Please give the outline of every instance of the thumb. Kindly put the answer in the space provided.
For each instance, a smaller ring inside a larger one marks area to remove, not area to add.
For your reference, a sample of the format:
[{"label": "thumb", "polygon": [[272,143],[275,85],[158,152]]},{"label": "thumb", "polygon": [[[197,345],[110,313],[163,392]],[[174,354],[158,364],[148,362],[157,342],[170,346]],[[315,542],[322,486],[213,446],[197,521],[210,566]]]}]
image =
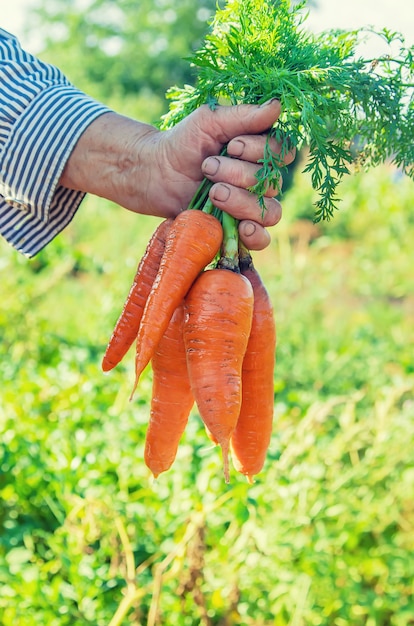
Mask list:
[{"label": "thumb", "polygon": [[281,105],[279,100],[274,98],[261,105],[255,105],[245,104],[230,106],[218,106],[213,110],[206,105],[201,107],[198,111],[200,118],[198,122],[199,127],[205,132],[210,135],[212,139],[217,141],[222,144],[228,143],[230,140],[239,135],[254,134],[259,134],[269,130],[279,117],[281,110]]}]

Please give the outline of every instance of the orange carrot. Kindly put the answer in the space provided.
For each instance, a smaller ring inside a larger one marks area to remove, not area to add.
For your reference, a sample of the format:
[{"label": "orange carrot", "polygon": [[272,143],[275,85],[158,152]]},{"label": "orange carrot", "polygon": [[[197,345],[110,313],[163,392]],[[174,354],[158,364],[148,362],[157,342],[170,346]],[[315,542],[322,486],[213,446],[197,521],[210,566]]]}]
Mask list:
[{"label": "orange carrot", "polygon": [[179,441],[185,429],[194,400],[189,381],[183,335],[184,308],[182,303],[174,312],[166,332],[159,343],[152,359],[153,382],[150,419],[146,435],[144,458],[147,465],[155,477],[170,468],[176,456]]},{"label": "orange carrot", "polygon": [[222,447],[225,481],[229,482],[228,454],[230,438],[236,425],[241,405],[241,371],[251,326],[253,306],[253,290],[248,280],[242,275],[226,269],[212,269],[202,273],[194,283],[185,300],[186,316],[184,326],[184,339],[187,352],[187,362],[191,386],[201,417],[212,438]]},{"label": "orange carrot", "polygon": [[135,367],[136,377],[131,397],[135,391],[140,375],[150,360],[158,344],[168,325],[174,311],[185,296],[198,274],[213,260],[221,245],[223,233],[221,223],[211,215],[198,210],[185,210],[176,217],[167,237],[165,248],[158,272],[145,307],[137,337],[137,347]]},{"label": "orange carrot", "polygon": [[232,460],[236,470],[246,475],[249,481],[253,483],[253,476],[260,472],[264,463],[271,436],[274,410],[274,373],[276,338],[276,331],[272,304],[266,289],[258,273],[255,269],[249,256],[251,264],[247,267],[241,263],[241,273],[247,277],[253,287],[254,301],[252,327],[242,368],[242,401],[239,418],[231,439]]},{"label": "orange carrot", "polygon": [[160,223],[150,239],[145,252],[137,268],[133,283],[120,316],[117,322],[105,352],[102,363],[102,371],[109,371],[121,361],[136,338],[147,298],[158,271],[165,244],[166,237],[173,223],[173,219],[169,218]]}]

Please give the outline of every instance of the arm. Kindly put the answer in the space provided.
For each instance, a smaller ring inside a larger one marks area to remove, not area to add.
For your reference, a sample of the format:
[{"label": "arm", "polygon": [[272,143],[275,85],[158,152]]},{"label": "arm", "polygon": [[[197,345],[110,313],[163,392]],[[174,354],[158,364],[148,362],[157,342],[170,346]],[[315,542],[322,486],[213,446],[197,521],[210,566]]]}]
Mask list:
[{"label": "arm", "polygon": [[[87,192],[109,199],[132,211],[159,216],[172,216],[184,209],[195,192],[204,175],[214,182],[210,195],[215,205],[240,219],[241,238],[249,249],[262,249],[269,243],[269,235],[264,227],[276,224],[281,214],[280,204],[270,197],[266,200],[268,209],[263,219],[255,197],[245,189],[255,182],[254,174],[258,168],[257,162],[262,156],[266,137],[260,134],[269,128],[278,117],[280,110],[279,102],[272,102],[265,106],[218,107],[214,112],[203,106],[171,130],[162,132],[153,127],[117,114],[74,88],[58,69],[41,62],[21,49],[16,39],[0,29],[0,79],[5,88],[0,91],[0,233],[15,247],[28,256],[33,256],[69,223]],[[216,156],[228,141],[228,154],[238,158]]]},{"label": "arm", "polygon": [[40,61],[20,48],[17,39],[0,29],[0,232],[14,247],[28,256],[33,256],[69,223],[76,211],[84,195],[80,190],[69,190],[59,184],[60,175],[78,139],[89,125],[99,116],[108,112],[108,108],[88,97],[73,87],[59,70]]}]

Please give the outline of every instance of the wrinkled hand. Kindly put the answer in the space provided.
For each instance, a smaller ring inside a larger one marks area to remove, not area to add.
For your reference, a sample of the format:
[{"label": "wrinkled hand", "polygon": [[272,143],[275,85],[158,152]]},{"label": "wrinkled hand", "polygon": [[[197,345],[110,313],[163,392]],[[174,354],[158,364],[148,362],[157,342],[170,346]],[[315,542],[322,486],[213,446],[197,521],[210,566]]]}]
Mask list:
[{"label": "wrinkled hand", "polygon": [[[250,250],[260,250],[267,246],[270,240],[266,227],[275,225],[281,218],[281,204],[272,197],[277,190],[268,189],[265,200],[266,210],[263,215],[256,196],[246,189],[256,183],[255,174],[260,167],[257,161],[263,157],[267,131],[280,115],[280,103],[274,100],[262,105],[219,106],[213,111],[207,106],[202,106],[170,130],[160,131],[154,127],[111,112],[98,117],[81,136],[68,160],[60,179],[60,185],[107,198],[132,211],[162,217],[174,216],[186,208],[205,176],[214,183],[210,191],[210,197],[214,205],[240,220],[239,228],[241,239]],[[218,156],[226,143],[229,157]],[[286,165],[294,160],[293,151],[285,159]],[[272,140],[271,148],[277,152],[281,148]]]},{"label": "wrinkled hand", "polygon": [[[242,241],[249,249],[261,250],[269,244],[270,236],[265,227],[276,225],[281,217],[281,204],[273,197],[278,191],[270,188],[265,199],[266,210],[263,216],[256,196],[246,189],[257,182],[255,176],[260,166],[257,161],[263,157],[267,131],[277,119],[280,113],[280,102],[273,100],[260,107],[254,105],[222,106],[213,111],[204,106],[194,112],[172,129],[154,136],[159,152],[158,165],[160,172],[157,178],[160,186],[152,191],[165,203],[163,207],[168,213],[175,214],[186,207],[194,194],[204,175],[214,183],[210,192],[210,197],[214,205],[241,220],[239,230]],[[229,157],[217,156],[226,142]],[[291,163],[295,155],[293,151],[285,158],[285,164]],[[280,148],[274,140],[271,146],[274,151],[280,152]],[[150,203],[154,206],[157,202],[155,195]]]}]

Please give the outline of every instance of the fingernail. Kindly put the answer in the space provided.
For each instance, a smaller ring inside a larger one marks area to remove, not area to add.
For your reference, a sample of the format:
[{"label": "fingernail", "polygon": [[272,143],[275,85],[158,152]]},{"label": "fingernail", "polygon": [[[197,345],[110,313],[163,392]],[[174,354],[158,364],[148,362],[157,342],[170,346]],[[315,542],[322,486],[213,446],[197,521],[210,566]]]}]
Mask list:
[{"label": "fingernail", "polygon": [[213,191],[213,200],[215,200],[221,202],[226,202],[230,196],[230,188],[226,185],[221,183],[214,186]]},{"label": "fingernail", "polygon": [[243,229],[243,232],[246,237],[250,237],[251,236],[255,233],[256,229],[256,227],[254,223],[252,222],[246,222]]},{"label": "fingernail", "polygon": [[238,139],[234,139],[229,143],[228,148],[228,152],[231,156],[238,157],[242,156],[243,153],[245,148],[245,142],[242,140]]},{"label": "fingernail", "polygon": [[214,157],[209,157],[203,162],[202,169],[203,173],[209,176],[214,176],[217,172],[219,168],[220,164],[220,162],[218,158]]},{"label": "fingernail", "polygon": [[280,101],[277,97],[270,99],[267,101],[261,104],[260,107],[261,108],[265,107],[277,102],[281,102]]}]

